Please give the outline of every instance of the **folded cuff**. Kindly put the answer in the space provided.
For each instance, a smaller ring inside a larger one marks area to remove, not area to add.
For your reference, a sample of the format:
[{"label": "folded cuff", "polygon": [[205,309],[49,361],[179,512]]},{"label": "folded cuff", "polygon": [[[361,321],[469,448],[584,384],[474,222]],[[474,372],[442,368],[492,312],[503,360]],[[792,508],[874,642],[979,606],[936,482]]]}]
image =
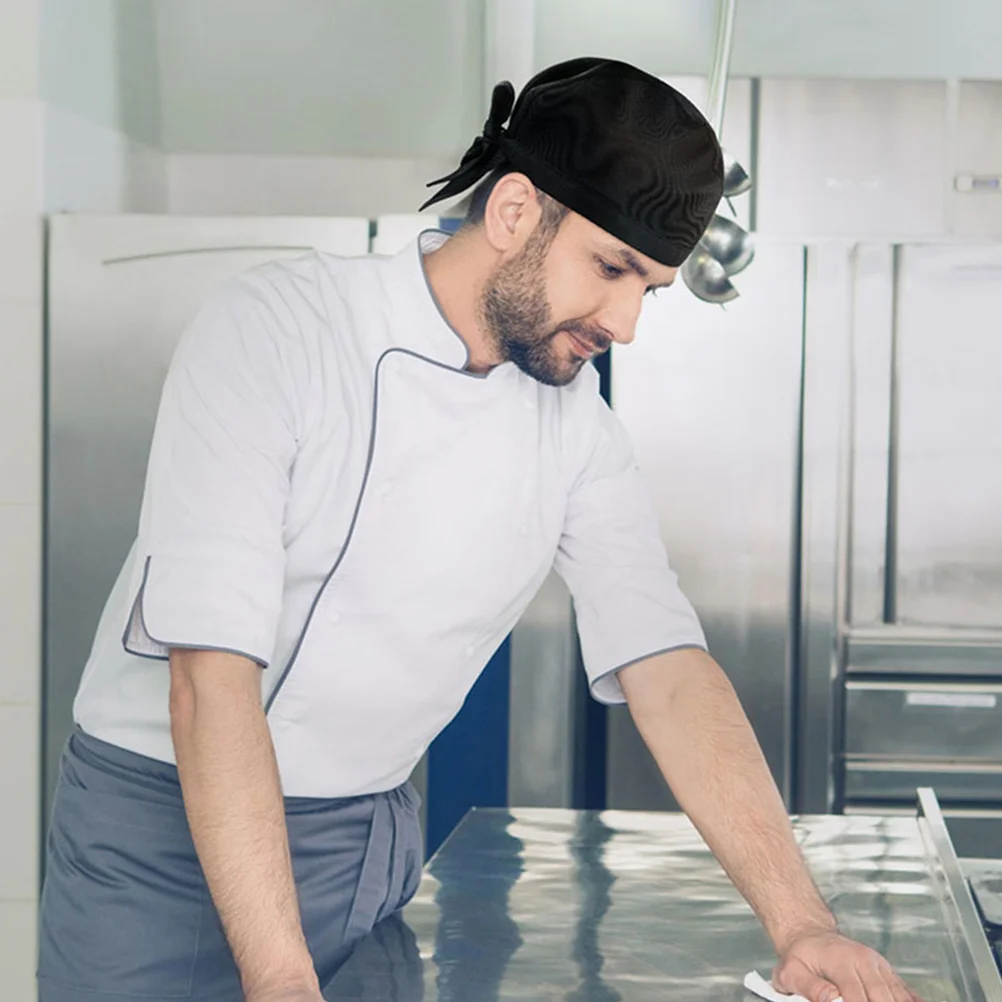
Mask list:
[{"label": "folded cuff", "polygon": [[126,624],[122,642],[127,653],[148,658],[167,659],[171,647],[225,651],[241,655],[267,667],[273,654],[282,600],[283,568],[278,561],[245,552],[214,560],[183,558],[166,555],[147,556],[141,581]]}]

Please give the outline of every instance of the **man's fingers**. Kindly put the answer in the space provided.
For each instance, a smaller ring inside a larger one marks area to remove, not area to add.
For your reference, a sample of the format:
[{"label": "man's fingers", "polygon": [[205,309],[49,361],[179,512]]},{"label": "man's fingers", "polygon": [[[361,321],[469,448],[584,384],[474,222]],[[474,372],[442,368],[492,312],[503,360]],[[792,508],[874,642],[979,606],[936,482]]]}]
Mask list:
[{"label": "man's fingers", "polygon": [[867,992],[866,986],[858,970],[854,966],[848,968],[845,974],[839,976],[841,992],[844,1002],[873,1002]]},{"label": "man's fingers", "polygon": [[918,995],[911,991],[908,987],[891,968],[885,975],[885,979],[889,982],[895,1002],[924,1002]]},{"label": "man's fingers", "polygon": [[796,989],[796,993],[802,995],[813,1002],[833,1002],[840,997],[840,992],[837,986],[824,979],[809,975],[807,979],[808,984],[801,988]]},{"label": "man's fingers", "polygon": [[832,1002],[839,997],[840,993],[836,985],[816,975],[801,963],[791,963],[778,966],[772,976],[772,984],[778,991],[788,994],[797,994],[814,1002]]}]

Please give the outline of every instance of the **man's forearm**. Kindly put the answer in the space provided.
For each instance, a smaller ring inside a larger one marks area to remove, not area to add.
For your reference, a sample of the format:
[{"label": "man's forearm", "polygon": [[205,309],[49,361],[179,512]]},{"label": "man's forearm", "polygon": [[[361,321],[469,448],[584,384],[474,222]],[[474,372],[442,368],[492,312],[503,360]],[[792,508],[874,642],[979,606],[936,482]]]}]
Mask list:
[{"label": "man's forearm", "polygon": [[798,935],[835,928],[834,920],[813,884],[793,835],[788,815],[747,718],[727,678],[717,664],[703,651],[688,650],[655,656],[621,671],[619,677],[634,719],[681,807],[686,811],[726,871],[758,915],[780,954]]},{"label": "man's forearm", "polygon": [[244,658],[219,652],[172,650],[171,655],[171,726],[185,806],[200,863],[248,994],[270,988],[302,987],[316,990],[316,977],[303,934],[291,864],[282,794],[273,745],[262,708],[258,666]]}]

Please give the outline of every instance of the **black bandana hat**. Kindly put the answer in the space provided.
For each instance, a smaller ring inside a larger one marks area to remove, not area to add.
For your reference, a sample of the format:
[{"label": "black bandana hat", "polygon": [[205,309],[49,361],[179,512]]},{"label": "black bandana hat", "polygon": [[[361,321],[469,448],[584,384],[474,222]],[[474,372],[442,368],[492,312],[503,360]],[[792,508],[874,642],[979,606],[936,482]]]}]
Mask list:
[{"label": "black bandana hat", "polygon": [[501,164],[525,174],[542,191],[653,260],[672,267],[681,265],[691,253],[714,215],[723,191],[723,158],[715,133],[700,111],[683,95],[659,79],[623,62],[596,58],[579,58],[550,67],[529,80],[516,102],[513,85],[501,82],[493,90],[490,113],[484,128],[453,173],[428,185],[446,185],[421,208],[460,194]]}]

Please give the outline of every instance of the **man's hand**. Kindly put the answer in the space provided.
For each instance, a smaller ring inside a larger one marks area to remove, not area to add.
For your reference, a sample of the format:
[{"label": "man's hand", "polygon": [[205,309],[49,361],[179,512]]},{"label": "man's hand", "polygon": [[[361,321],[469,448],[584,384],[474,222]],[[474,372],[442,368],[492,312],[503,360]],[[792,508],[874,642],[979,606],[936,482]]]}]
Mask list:
[{"label": "man's hand", "polygon": [[846,1002],[921,1002],[918,996],[911,992],[881,955],[865,946],[835,933],[814,933],[794,939],[784,951],[772,975],[773,986],[781,992],[800,995],[814,1002],[831,1002],[840,996]]},{"label": "man's hand", "polygon": [[302,926],[293,874],[278,767],[262,703],[259,665],[241,656],[217,651],[172,649],[170,657],[170,704],[171,730],[184,802],[196,851],[240,974],[245,998],[254,1002],[319,1002],[321,995]]},{"label": "man's hand", "polygon": [[780,991],[802,995],[814,1002],[831,1002],[841,994],[844,1002],[919,1002],[877,953],[837,934],[835,920],[815,886],[794,837],[788,815],[753,732],[734,691],[722,670],[706,653],[698,650],[679,650],[649,657],[617,673],[635,722],[678,801],[763,924],[781,958],[772,983]]},{"label": "man's hand", "polygon": [[245,995],[245,1002],[324,1002],[323,997],[318,990],[302,988],[291,988],[289,989],[272,989],[252,990]]}]

